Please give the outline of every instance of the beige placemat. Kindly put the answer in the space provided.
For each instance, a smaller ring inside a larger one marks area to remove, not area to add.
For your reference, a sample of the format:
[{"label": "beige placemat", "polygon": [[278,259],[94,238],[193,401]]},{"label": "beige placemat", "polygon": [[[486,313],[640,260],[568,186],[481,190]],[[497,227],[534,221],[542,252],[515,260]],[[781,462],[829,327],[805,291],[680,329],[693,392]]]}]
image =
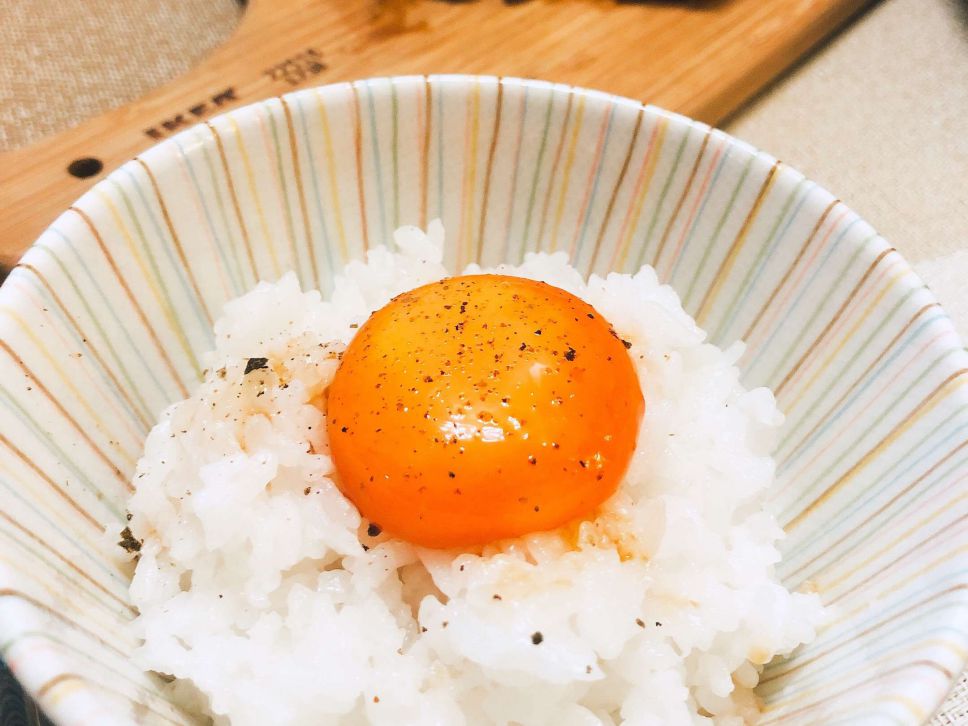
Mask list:
[{"label": "beige placemat", "polygon": [[968,196],[964,180],[968,177],[968,0],[884,0],[727,125],[727,130],[777,156],[835,193],[874,226],[908,258],[915,261],[968,247]]},{"label": "beige placemat", "polygon": [[237,0],[0,0],[0,150],[18,147],[134,99],[188,69],[231,34],[243,10]]},{"label": "beige placemat", "polygon": [[[968,295],[961,280],[968,280],[968,247],[968,196],[964,193],[968,164],[968,0],[886,0],[730,122],[726,129],[782,158],[839,195],[911,259],[965,332],[968,328]],[[19,146],[136,97],[190,67],[232,32],[240,13],[236,0],[0,0],[0,149]],[[932,722],[932,726],[968,725],[968,681],[962,680]]]}]

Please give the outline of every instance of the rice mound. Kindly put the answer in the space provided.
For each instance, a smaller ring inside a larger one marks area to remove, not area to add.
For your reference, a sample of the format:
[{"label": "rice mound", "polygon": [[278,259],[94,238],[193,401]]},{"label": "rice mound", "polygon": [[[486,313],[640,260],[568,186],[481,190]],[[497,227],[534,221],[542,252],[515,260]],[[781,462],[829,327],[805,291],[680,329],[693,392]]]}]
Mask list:
[{"label": "rice mound", "polygon": [[133,625],[144,643],[135,656],[144,668],[176,677],[172,689],[214,717],[216,724],[506,724],[572,726],[599,724],[737,724],[755,721],[758,711],[753,690],[763,663],[812,639],[823,610],[816,596],[789,592],[773,576],[782,531],[761,501],[775,474],[770,450],[782,419],[769,389],[744,390],[736,364],[742,344],[722,350],[712,345],[651,268],[584,281],[563,254],[530,254],[521,266],[501,266],[492,271],[547,281],[589,301],[629,342],[647,405],[638,443],[625,480],[595,519],[571,529],[534,534],[467,552],[422,549],[384,535],[368,536],[368,524],[336,487],[321,407],[342,350],[368,315],[398,293],[444,277],[442,226],[434,222],[426,233],[411,227],[395,232],[396,252],[382,247],[344,269],[328,302],[316,291],[302,291],[293,273],[258,287],[224,307],[204,381],[190,398],[169,407],[148,436],[129,505],[131,531],[142,544],[130,592],[140,613]]}]

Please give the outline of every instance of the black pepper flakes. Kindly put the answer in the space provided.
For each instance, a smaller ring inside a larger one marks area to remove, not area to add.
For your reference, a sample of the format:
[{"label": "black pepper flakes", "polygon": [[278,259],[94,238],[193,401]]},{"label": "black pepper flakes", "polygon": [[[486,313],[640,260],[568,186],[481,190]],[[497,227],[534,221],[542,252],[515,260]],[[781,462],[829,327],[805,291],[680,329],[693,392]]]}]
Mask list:
[{"label": "black pepper flakes", "polygon": [[268,368],[268,359],[264,357],[254,357],[248,359],[244,372],[244,374],[248,374],[253,371]]},{"label": "black pepper flakes", "polygon": [[544,639],[542,634],[540,631],[536,631],[531,635],[531,640],[534,645],[538,645],[542,643]]},{"label": "black pepper flakes", "polygon": [[624,339],[620,339],[623,345],[626,349],[630,349],[632,347],[632,343],[629,341]]},{"label": "black pepper flakes", "polygon": [[637,618],[636,617],[635,622],[640,628],[645,628],[645,624],[643,620],[641,618]]},{"label": "black pepper flakes", "polygon": [[126,526],[121,533],[121,538],[118,543],[123,549],[129,553],[135,553],[140,552],[141,546],[141,542],[133,537],[130,527]]},{"label": "black pepper flakes", "polygon": [[576,357],[576,350],[570,347],[564,356],[566,360],[570,361],[574,361]]},{"label": "black pepper flakes", "polygon": [[449,471],[448,474],[449,478],[454,478],[456,477],[456,473],[452,471]]},{"label": "black pepper flakes", "polygon": [[367,528],[367,535],[370,537],[376,537],[380,535],[382,531],[381,527],[377,524],[371,522]]}]

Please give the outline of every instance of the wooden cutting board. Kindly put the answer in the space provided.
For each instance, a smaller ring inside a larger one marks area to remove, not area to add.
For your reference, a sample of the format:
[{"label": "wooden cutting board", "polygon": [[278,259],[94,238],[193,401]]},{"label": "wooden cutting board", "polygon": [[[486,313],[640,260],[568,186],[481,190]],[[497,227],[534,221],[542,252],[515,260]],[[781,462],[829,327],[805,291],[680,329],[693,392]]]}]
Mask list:
[{"label": "wooden cutting board", "polygon": [[111,111],[25,149],[0,154],[0,268],[10,268],[47,225],[98,179],[148,146],[220,111],[303,87],[373,76],[462,72],[539,78],[594,88],[646,101],[712,123],[719,122],[789,65],[873,0],[251,0],[235,34],[200,66],[139,100]]}]

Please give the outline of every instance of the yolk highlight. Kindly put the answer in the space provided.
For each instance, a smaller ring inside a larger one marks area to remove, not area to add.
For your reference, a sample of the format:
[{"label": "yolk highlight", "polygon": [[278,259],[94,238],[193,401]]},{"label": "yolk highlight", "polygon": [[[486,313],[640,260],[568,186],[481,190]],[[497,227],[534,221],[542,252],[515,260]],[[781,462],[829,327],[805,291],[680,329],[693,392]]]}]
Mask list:
[{"label": "yolk highlight", "polygon": [[347,348],[327,395],[327,429],[341,490],[369,520],[395,536],[429,547],[469,546],[554,528],[589,514],[615,491],[633,454],[644,404],[637,376],[624,344],[594,308],[568,292],[543,283],[501,275],[473,275],[442,280],[399,295],[370,317]]}]

